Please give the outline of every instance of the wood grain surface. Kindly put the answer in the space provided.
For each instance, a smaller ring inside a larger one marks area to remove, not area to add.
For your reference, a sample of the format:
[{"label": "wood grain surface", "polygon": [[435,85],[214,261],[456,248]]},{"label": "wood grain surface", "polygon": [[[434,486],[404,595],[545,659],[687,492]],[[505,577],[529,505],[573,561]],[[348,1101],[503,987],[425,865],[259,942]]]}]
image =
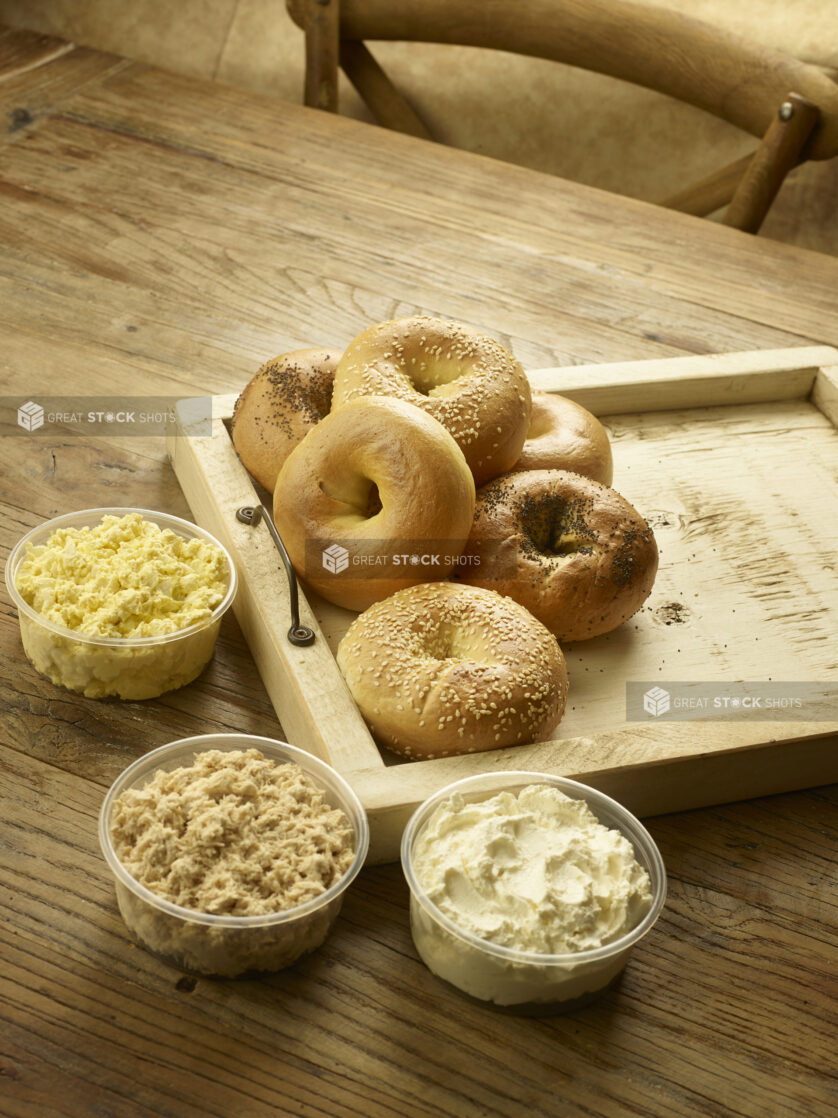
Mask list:
[{"label": "wood grain surface", "polygon": [[[669,874],[669,901],[655,930],[638,946],[621,983],[594,1005],[564,1018],[523,1020],[479,1008],[443,987],[420,963],[410,940],[406,887],[397,865],[363,870],[325,947],[283,973],[258,981],[194,980],[129,944],[96,840],[96,817],[107,786],[129,761],[174,738],[223,728],[281,737],[282,732],[232,614],[225,617],[216,655],[198,682],[157,700],[125,703],[84,699],[42,680],[24,660],[13,607],[0,598],[0,665],[4,693],[0,762],[0,1113],[7,1118],[211,1118],[449,1116],[829,1118],[836,1110],[836,898],[834,884],[837,790],[830,787],[651,819]],[[0,118],[7,133],[0,145],[0,381],[2,394],[235,392],[270,354],[308,341],[342,345],[367,323],[419,308],[489,328],[532,367],[838,342],[838,262],[526,172],[374,129],[17,34],[0,37]],[[159,438],[85,438],[72,434],[6,437],[0,446],[0,550],[4,554],[28,527],[68,509],[124,502],[189,515]]]}]

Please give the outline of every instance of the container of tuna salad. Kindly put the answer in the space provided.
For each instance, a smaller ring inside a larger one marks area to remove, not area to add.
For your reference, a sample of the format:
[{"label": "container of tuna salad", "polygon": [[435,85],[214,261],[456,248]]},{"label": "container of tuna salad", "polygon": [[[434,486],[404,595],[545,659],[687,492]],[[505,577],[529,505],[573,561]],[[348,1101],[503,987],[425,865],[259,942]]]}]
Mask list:
[{"label": "container of tuna salad", "polygon": [[487,1006],[529,1016],[566,1012],[590,1001],[618,979],[638,941],[651,930],[662,910],[666,893],[666,875],[661,855],[645,827],[619,803],[590,787],[571,780],[535,772],[504,772],[469,777],[445,787],[418,807],[404,831],[400,857],[411,895],[411,932],[419,956],[434,974]]},{"label": "container of tuna salad", "polygon": [[108,791],[99,816],[99,842],[114,879],[119,910],[131,935],[141,946],[181,969],[201,974],[229,977],[281,969],[323,944],[338,914],[346,892],[363,865],[369,845],[369,826],[363,807],[348,783],[327,764],[298,748],[270,739],[240,734],[212,734],[180,740],[155,749],[128,767]]}]

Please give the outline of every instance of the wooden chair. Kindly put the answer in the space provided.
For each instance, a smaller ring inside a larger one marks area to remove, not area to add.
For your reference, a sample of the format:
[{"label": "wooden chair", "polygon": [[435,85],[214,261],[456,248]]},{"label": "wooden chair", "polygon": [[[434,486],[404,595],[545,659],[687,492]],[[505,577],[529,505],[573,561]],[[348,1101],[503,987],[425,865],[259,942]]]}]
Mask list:
[{"label": "wooden chair", "polygon": [[306,48],[305,105],[331,111],[338,111],[338,67],[342,68],[381,125],[428,139],[434,138],[364,44],[368,40],[418,41],[499,49],[547,59],[602,73],[650,88],[713,113],[762,140],[754,153],[725,167],[661,204],[703,217],[725,206],[724,223],[746,231],[757,233],[788,171],[807,159],[828,159],[838,154],[838,85],[823,70],[784,54],[754,46],[745,39],[678,13],[617,0],[286,0],[291,18],[304,30]]}]

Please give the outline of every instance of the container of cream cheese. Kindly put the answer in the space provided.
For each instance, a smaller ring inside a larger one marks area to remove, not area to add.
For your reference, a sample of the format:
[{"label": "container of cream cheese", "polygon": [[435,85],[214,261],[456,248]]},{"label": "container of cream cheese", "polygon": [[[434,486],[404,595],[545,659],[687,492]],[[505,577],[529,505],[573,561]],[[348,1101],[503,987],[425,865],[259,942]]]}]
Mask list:
[{"label": "container of cream cheese", "polygon": [[663,907],[666,891],[665,869],[656,845],[642,824],[615,800],[578,782],[542,773],[521,771],[478,775],[447,786],[416,809],[403,834],[400,860],[411,892],[411,931],[419,955],[434,974],[481,1002],[522,1015],[566,1012],[590,1000],[619,977],[635,944],[653,927]]}]

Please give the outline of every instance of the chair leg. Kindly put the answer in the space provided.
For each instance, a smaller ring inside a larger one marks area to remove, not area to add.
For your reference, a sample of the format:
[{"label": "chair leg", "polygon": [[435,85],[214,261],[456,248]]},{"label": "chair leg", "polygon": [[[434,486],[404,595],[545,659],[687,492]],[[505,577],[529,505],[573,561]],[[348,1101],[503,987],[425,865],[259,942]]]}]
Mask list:
[{"label": "chair leg", "polygon": [[304,102],[306,106],[333,112],[338,112],[338,81],[340,0],[287,0],[287,7],[294,22],[305,31],[305,69]]},{"label": "chair leg", "polygon": [[667,198],[659,203],[664,207],[697,216],[704,217],[729,204],[743,176],[750,165],[753,155],[749,154],[722,168],[695,185]]},{"label": "chair leg", "polygon": [[790,93],[767,130],[740,183],[722,220],[725,224],[753,234],[758,231],[787,173],[801,161],[801,152],[819,120],[819,111],[816,105],[795,93]]},{"label": "chair leg", "polygon": [[342,40],[340,46],[340,64],[348,78],[380,124],[385,127],[429,140],[433,138],[422,120],[392,82],[362,41]]}]

